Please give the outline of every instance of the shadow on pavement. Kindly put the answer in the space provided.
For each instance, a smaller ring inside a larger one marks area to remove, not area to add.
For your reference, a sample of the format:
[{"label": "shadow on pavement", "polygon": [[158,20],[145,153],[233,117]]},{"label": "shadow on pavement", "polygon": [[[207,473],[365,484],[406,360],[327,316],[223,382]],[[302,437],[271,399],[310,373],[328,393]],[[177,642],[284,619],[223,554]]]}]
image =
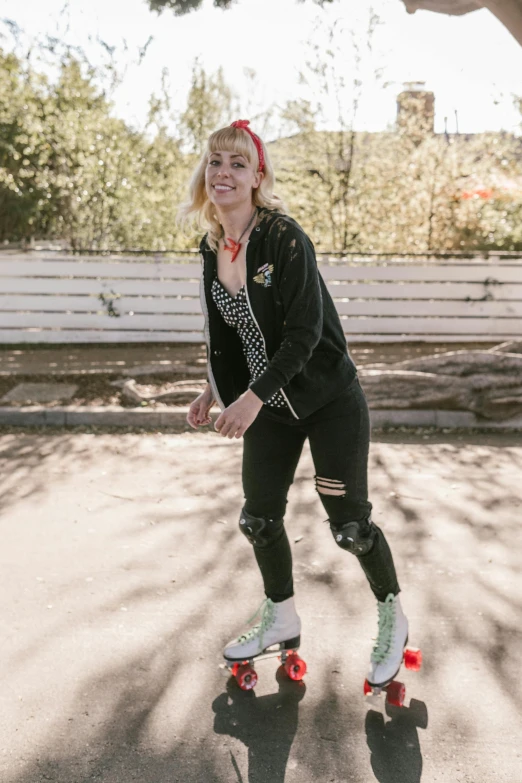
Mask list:
[{"label": "shadow on pavement", "polygon": [[368,711],[365,723],[367,742],[371,755],[371,765],[377,781],[381,783],[419,783],[422,775],[422,758],[417,728],[426,729],[428,724],[427,708],[424,702],[412,699],[409,707],[398,708],[386,705],[386,713],[391,720],[385,721],[383,713],[373,710]]},{"label": "shadow on pavement", "polygon": [[215,714],[214,733],[225,734],[241,741],[248,749],[248,777],[245,781],[240,772],[239,767],[231,751],[231,762],[237,776],[237,783],[277,783],[284,782],[290,750],[298,728],[298,704],[305,695],[306,687],[304,681],[296,682],[290,681],[280,666],[275,676],[280,690],[274,694],[258,697],[253,690],[245,692],[241,690],[234,679],[230,677],[227,683],[226,692],[217,697],[211,706]]},{"label": "shadow on pavement", "polygon": [[[308,615],[311,653],[323,668],[299,713],[306,686],[278,678],[278,691],[267,696],[241,692],[234,681],[209,705],[222,686],[214,681],[203,651],[220,649],[238,612],[231,595],[256,595],[261,587],[249,547],[236,529],[241,500],[239,444],[226,444],[211,437],[131,435],[33,435],[19,433],[4,436],[0,444],[0,493],[3,499],[4,569],[14,599],[4,600],[3,625],[9,634],[3,652],[5,743],[10,752],[0,762],[2,783],[179,783],[221,780],[225,783],[282,783],[283,779],[369,781],[368,748],[375,779],[380,783],[419,783],[423,769],[419,730],[427,727],[426,705],[413,699],[407,709],[388,708],[388,720],[373,710],[365,714],[366,748],[359,705],[345,696],[341,684],[348,662],[332,677],[315,634],[331,644],[354,635],[347,652],[357,650],[370,635],[365,613],[370,601],[358,566],[335,547],[314,490],[309,456],[294,486],[288,524],[292,534],[300,604]],[[502,707],[520,711],[520,683],[512,681],[519,655],[520,592],[513,588],[520,573],[519,528],[521,448],[503,437],[457,441],[441,434],[411,450],[405,440],[381,439],[372,456],[373,498],[396,552],[417,643],[430,652],[425,682],[433,691],[447,686],[456,700],[430,714],[432,741],[444,747],[451,736],[488,781],[488,759],[475,751],[486,732],[459,693],[463,684],[446,681],[450,667],[467,675],[466,689],[483,688],[489,705],[502,696]],[[292,768],[291,749],[299,752],[299,768]],[[275,674],[267,664],[261,675],[268,680]],[[453,650],[457,661],[448,661],[448,649]]]}]

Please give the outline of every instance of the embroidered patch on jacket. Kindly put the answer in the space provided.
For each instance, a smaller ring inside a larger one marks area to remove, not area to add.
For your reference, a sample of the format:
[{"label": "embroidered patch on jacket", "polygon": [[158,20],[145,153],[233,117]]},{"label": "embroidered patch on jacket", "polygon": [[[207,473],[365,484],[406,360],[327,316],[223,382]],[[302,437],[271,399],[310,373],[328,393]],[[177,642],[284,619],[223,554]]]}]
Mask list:
[{"label": "embroidered patch on jacket", "polygon": [[253,277],[254,282],[262,285],[266,288],[272,286],[272,279],[271,275],[274,270],[273,264],[265,264],[257,270],[259,272]]}]

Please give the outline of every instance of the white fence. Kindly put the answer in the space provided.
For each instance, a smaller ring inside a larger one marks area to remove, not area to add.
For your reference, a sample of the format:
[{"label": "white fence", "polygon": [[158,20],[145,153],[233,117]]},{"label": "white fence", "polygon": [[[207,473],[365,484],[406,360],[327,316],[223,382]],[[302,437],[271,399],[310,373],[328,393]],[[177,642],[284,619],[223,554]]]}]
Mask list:
[{"label": "white fence", "polygon": [[[199,301],[200,266],[197,257],[175,259],[172,263],[163,259],[73,257],[0,253],[0,343],[201,342],[203,321]],[[501,261],[448,259],[444,261],[350,260],[320,262],[320,269],[334,298],[349,342],[394,341],[487,341],[522,337],[522,260]]]}]

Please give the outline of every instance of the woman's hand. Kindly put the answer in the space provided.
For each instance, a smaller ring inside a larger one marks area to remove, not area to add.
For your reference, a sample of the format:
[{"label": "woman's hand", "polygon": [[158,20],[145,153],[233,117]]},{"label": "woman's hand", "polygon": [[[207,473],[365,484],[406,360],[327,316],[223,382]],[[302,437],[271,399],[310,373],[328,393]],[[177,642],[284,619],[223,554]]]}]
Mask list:
[{"label": "woman's hand", "polygon": [[199,426],[211,424],[212,422],[209,412],[215,401],[213,395],[210,385],[208,383],[205,389],[190,405],[186,420],[190,426],[197,430]]},{"label": "woman's hand", "polygon": [[215,423],[215,428],[223,437],[234,438],[240,438],[254,421],[262,407],[263,403],[251,390],[248,390],[221,413]]}]

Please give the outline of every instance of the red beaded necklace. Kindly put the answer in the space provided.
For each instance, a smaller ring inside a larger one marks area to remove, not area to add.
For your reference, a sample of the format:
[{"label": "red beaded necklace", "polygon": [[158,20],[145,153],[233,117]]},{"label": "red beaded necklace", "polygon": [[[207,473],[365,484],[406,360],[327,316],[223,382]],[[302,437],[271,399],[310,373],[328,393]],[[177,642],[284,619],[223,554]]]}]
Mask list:
[{"label": "red beaded necklace", "polygon": [[237,242],[231,238],[228,237],[223,239],[224,245],[224,249],[232,253],[231,264],[235,261],[239,253],[242,246],[241,244],[241,240],[252,224],[257,213],[257,208],[255,208],[253,213],[247,225],[241,234]]}]

